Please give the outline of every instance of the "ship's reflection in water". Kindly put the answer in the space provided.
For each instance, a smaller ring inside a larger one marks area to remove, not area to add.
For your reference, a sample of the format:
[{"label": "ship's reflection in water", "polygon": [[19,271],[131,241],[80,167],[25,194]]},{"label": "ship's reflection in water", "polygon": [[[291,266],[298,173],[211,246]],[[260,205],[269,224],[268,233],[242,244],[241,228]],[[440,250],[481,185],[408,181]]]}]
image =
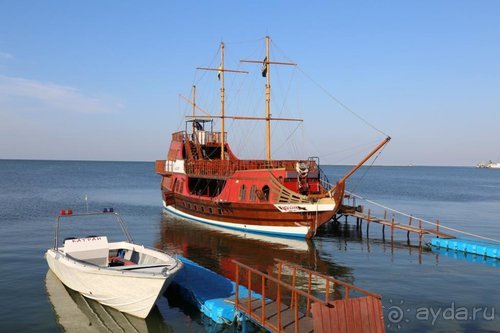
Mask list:
[{"label": "ship's reflection in water", "polygon": [[165,213],[162,218],[161,238],[157,242],[156,247],[167,250],[172,250],[192,260],[205,267],[234,281],[235,277],[235,265],[231,260],[237,260],[262,272],[275,275],[277,268],[275,259],[279,259],[300,265],[318,272],[329,275],[344,281],[353,283],[352,268],[335,263],[330,257],[327,261],[321,258],[315,246],[314,241],[304,239],[275,237],[257,234],[241,232],[186,220]]},{"label": "ship's reflection in water", "polygon": [[48,269],[45,280],[45,284],[48,296],[54,310],[59,325],[67,332],[150,332],[169,333],[173,331],[170,326],[166,324],[162,315],[156,306],[152,310],[146,319],[142,319],[126,314],[120,312],[112,308],[103,305],[93,300],[84,297],[76,291],[66,288],[58,278]]}]

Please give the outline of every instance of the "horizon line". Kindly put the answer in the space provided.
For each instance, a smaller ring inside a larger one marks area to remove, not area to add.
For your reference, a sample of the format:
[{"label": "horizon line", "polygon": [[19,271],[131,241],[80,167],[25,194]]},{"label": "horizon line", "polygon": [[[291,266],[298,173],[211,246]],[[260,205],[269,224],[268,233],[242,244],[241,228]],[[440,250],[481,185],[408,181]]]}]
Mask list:
[{"label": "horizon line", "polygon": [[[156,160],[105,160],[83,159],[43,159],[21,158],[0,158],[0,161],[44,161],[51,162],[49,161],[58,162],[102,162],[125,163],[155,163]],[[386,164],[379,164],[381,165],[361,166],[364,167],[463,167],[478,168],[474,165],[421,165],[411,164],[407,165],[399,164],[390,165]],[[356,164],[320,164],[326,166],[353,166]]]}]

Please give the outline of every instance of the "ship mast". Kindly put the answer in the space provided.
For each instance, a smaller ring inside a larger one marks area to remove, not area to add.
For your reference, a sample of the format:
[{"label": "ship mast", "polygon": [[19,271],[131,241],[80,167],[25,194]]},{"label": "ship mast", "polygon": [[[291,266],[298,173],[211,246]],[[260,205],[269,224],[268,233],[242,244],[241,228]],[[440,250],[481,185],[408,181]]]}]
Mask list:
[{"label": "ship mast", "polygon": [[221,86],[220,90],[221,112],[220,119],[221,117],[221,141],[220,139],[221,147],[221,160],[225,160],[225,99],[224,76],[224,72],[242,73],[246,74],[249,72],[237,70],[225,69],[224,64],[224,44],[222,41],[220,45],[221,58],[221,62],[219,68],[211,68],[199,67],[196,69],[202,70],[217,71]]},{"label": "ship mast", "polygon": [[223,71],[219,72],[219,76],[221,84],[220,92],[221,112],[221,160],[225,160],[225,116],[225,99],[224,76],[224,44],[225,43],[221,42],[221,63],[220,67]]},{"label": "ship mast", "polygon": [[262,75],[266,78],[266,108],[265,106],[266,114],[265,118],[266,122],[266,158],[269,162],[271,159],[271,109],[270,105],[271,97],[270,69],[270,64],[285,65],[290,65],[295,66],[295,63],[283,62],[278,62],[270,61],[270,37],[266,35],[265,39],[266,47],[266,55],[263,61],[251,60],[241,60],[241,62],[254,63],[262,63],[263,67],[262,71]]},{"label": "ship mast", "polygon": [[[192,103],[191,101],[192,107],[192,115],[193,119],[195,119],[196,103],[196,87],[194,84],[192,87]],[[193,120],[192,125],[192,133],[194,133],[195,129],[195,123]]]},{"label": "ship mast", "polygon": [[270,70],[269,61],[270,57],[269,40],[269,36],[266,36],[265,41],[266,39],[266,60],[265,65],[266,87],[266,157],[268,161],[271,160],[271,129],[270,114],[271,116],[270,109],[270,92],[271,88],[270,83]]}]

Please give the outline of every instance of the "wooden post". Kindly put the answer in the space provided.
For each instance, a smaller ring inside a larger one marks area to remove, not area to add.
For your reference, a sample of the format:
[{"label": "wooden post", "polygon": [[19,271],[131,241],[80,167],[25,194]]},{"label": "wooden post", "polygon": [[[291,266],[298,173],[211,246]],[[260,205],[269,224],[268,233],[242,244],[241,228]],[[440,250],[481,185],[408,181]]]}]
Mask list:
[{"label": "wooden post", "polygon": [[[308,295],[311,295],[312,281],[312,276],[311,272],[309,272],[308,277]],[[307,298],[306,311],[306,316],[308,316],[310,315],[311,305],[311,301],[309,297]]]},{"label": "wooden post", "polygon": [[261,287],[262,285],[261,292],[262,297],[261,300],[261,321],[263,326],[265,326],[265,317],[266,319],[265,312],[265,277],[266,276],[262,275],[261,280]]},{"label": "wooden post", "polygon": [[[409,246],[410,243],[410,230],[408,230],[407,233],[407,242]],[[412,215],[410,215],[409,220],[409,225],[411,228],[412,222]]]},{"label": "wooden post", "polygon": [[251,298],[251,272],[249,269],[247,272],[247,276],[248,282],[247,280],[248,295],[248,299],[247,303],[249,315],[251,318],[252,313]]},{"label": "wooden post", "polygon": [[236,266],[235,288],[236,292],[235,297],[235,303],[237,310],[239,306],[239,264],[236,264]]},{"label": "wooden post", "polygon": [[393,212],[391,222],[391,242],[393,242],[394,228],[395,219],[395,215]]},{"label": "wooden post", "polygon": [[[385,224],[382,224],[383,241],[385,241]],[[387,212],[388,211],[384,210],[384,219],[383,217],[384,222],[386,221],[387,217]]]},{"label": "wooden post", "polygon": [[327,279],[326,278],[325,294],[325,303],[326,305],[329,301],[329,280]]},{"label": "wooden post", "polygon": [[[278,332],[280,332],[282,331],[281,320],[281,284],[278,282],[277,285],[277,320]],[[278,281],[280,281],[281,281],[282,266],[282,262],[279,262],[278,267]]]},{"label": "wooden post", "polygon": [[436,221],[436,234],[437,238],[441,237],[439,235],[440,226],[440,222],[438,218]]},{"label": "wooden post", "polygon": [[299,333],[299,318],[298,303],[298,299],[297,301],[298,294],[296,290],[294,288],[292,296],[296,299],[294,306],[294,311],[295,327],[294,333]]},{"label": "wooden post", "polygon": [[278,320],[277,327],[278,332],[280,332],[282,331],[281,318],[281,303],[280,288],[280,284],[278,284],[278,291],[277,306],[277,316]]},{"label": "wooden post", "polygon": [[422,238],[423,234],[422,227],[422,222],[423,221],[419,220],[419,247],[421,251],[422,245]]},{"label": "wooden post", "polygon": [[367,224],[366,228],[367,238],[369,238],[369,232],[370,218],[371,210],[369,209],[368,208]]},{"label": "wooden post", "polygon": [[[292,281],[292,285],[295,290],[296,284],[296,267],[293,267]],[[297,295],[292,293],[291,306],[293,306],[297,300],[295,298],[296,296]]]}]

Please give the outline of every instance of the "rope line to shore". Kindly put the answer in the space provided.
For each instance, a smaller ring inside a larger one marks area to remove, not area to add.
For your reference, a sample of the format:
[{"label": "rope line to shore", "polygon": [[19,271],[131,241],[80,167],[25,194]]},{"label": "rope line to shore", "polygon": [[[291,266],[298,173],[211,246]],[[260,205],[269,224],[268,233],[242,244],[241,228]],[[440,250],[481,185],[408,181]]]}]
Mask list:
[{"label": "rope line to shore", "polygon": [[[436,226],[438,225],[437,223],[425,220],[426,219],[417,218],[414,216],[391,208],[363,197],[355,194],[351,192],[345,191],[352,196],[360,199],[372,204],[388,210],[393,212],[410,218],[414,218],[423,222]],[[462,234],[477,238],[494,242],[500,243],[500,240],[487,237],[472,233],[439,224],[439,227]]]}]

